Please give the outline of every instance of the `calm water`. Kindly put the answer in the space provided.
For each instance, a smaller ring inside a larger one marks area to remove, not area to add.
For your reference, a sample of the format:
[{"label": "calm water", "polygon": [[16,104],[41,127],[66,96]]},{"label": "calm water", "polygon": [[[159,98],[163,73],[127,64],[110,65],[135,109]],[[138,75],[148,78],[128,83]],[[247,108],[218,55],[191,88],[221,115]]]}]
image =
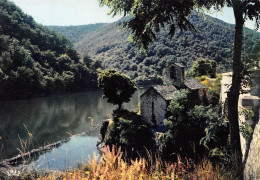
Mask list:
[{"label": "calm water", "polygon": [[[106,102],[106,99],[102,99],[102,91],[89,91],[85,93],[78,93],[25,100],[2,102],[0,104],[0,160],[15,156],[19,153],[19,149],[30,149],[45,145],[66,139],[73,135],[88,132],[87,135],[77,136],[53,149],[50,151],[41,155],[33,162],[31,164],[34,168],[41,169],[67,169],[75,166],[79,163],[85,160],[95,152],[97,155],[96,143],[99,132],[99,128],[92,128],[96,126],[100,126],[101,122],[109,117],[109,116],[116,107]],[[139,89],[133,96],[130,103],[123,104],[125,108],[132,110],[136,109],[140,96],[144,91],[144,89]],[[21,144],[26,144],[30,148],[22,148]],[[90,118],[94,118],[93,123],[92,124]],[[30,138],[29,133],[33,136]]]}]

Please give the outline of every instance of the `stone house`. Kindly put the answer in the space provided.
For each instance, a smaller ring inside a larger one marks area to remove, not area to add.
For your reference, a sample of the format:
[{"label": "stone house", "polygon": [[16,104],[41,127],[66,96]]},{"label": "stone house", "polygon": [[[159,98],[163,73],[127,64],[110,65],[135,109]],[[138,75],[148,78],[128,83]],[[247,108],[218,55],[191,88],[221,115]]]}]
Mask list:
[{"label": "stone house", "polygon": [[167,108],[172,98],[173,92],[180,89],[187,89],[195,93],[201,98],[207,98],[208,94],[208,88],[199,82],[194,78],[187,78],[185,79],[184,75],[185,71],[185,67],[182,65],[177,63],[166,67],[166,86],[152,86],[145,92],[140,96],[141,102],[141,116],[142,120],[146,122],[152,126],[159,126],[164,125],[163,122],[166,116]]},{"label": "stone house", "polygon": [[173,93],[176,89],[174,86],[166,87],[168,86],[152,86],[144,93],[140,96],[141,102],[141,116],[142,120],[146,122],[150,125],[152,126],[156,125],[160,126],[163,125],[163,121],[165,117],[167,109]]}]

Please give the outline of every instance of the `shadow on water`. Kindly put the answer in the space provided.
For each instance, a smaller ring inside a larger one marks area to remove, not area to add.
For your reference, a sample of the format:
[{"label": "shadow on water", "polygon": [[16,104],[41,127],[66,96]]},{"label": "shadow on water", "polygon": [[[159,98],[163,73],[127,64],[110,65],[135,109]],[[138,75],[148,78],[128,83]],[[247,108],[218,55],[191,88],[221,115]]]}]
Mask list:
[{"label": "shadow on water", "polygon": [[[17,155],[20,152],[16,149],[21,147],[19,137],[23,140],[28,139],[29,133],[34,137],[29,150],[35,148],[56,142],[67,138],[75,134],[79,134],[83,132],[91,132],[86,135],[73,138],[68,142],[62,144],[57,148],[56,148],[44,154],[45,158],[40,156],[34,163],[36,167],[44,168],[59,169],[64,169],[64,167],[74,166],[77,161],[87,158],[86,156],[90,155],[92,156],[94,151],[96,151],[96,143],[99,132],[99,127],[94,130],[90,131],[93,126],[99,126],[102,120],[109,118],[109,116],[116,107],[106,102],[106,99],[102,99],[102,91],[89,91],[85,93],[77,93],[57,96],[53,96],[27,100],[0,102],[0,160],[10,158]],[[124,105],[127,109],[131,110],[136,109],[140,96],[144,91],[144,89],[139,89],[133,96],[130,102]],[[47,165],[42,165],[36,163],[43,162],[43,158],[47,159],[49,158]],[[80,154],[81,151],[86,153]],[[63,156],[67,154],[70,156]],[[82,158],[78,159],[80,155]],[[93,118],[93,122],[90,120]]]}]

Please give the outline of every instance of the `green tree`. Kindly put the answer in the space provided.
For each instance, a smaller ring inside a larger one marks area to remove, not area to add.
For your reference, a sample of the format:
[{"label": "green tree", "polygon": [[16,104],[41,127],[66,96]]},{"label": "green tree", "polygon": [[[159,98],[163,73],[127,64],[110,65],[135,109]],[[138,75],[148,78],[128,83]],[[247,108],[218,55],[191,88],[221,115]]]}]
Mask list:
[{"label": "green tree", "polygon": [[110,146],[115,145],[120,146],[125,153],[126,157],[135,159],[141,156],[146,156],[147,154],[147,150],[151,150],[154,144],[154,139],[150,137],[154,136],[151,130],[147,124],[145,122],[141,121],[141,116],[136,114],[135,112],[129,112],[128,110],[122,109],[118,109],[114,110],[112,115],[113,119],[114,120],[108,124],[107,131],[105,141],[106,145]]},{"label": "green tree", "polygon": [[88,55],[84,55],[83,60],[84,63],[89,69],[93,63],[93,59],[89,56]]},{"label": "green tree", "polygon": [[219,121],[216,109],[211,106],[213,105],[205,106],[201,106],[199,102],[195,103],[194,102],[195,97],[187,90],[181,90],[173,92],[173,97],[168,108],[168,113],[169,117],[165,121],[166,126],[167,124],[168,129],[165,134],[165,138],[163,151],[163,156],[168,159],[172,158],[176,160],[178,155],[186,157],[194,158],[201,157],[208,153],[209,154],[218,147],[221,151],[227,149],[228,133],[228,128],[221,119]]},{"label": "green tree", "polygon": [[132,95],[136,90],[137,89],[135,86],[133,81],[131,81],[129,77],[115,70],[109,70],[103,71],[98,77],[98,86],[103,89],[104,95],[107,99],[108,98],[107,102],[112,103],[119,106],[119,109],[121,109],[123,102],[129,102]]},{"label": "green tree", "polygon": [[211,78],[215,78],[216,76],[216,62],[213,60],[211,60],[203,58],[200,58],[195,61],[194,62],[192,67],[191,70],[192,75],[197,77],[200,76],[207,75],[211,77]]},{"label": "green tree", "polygon": [[248,62],[249,60],[248,64],[245,65],[247,65],[249,69],[253,69],[258,68],[259,70],[260,66],[260,40],[257,40],[259,41],[255,43],[252,50],[248,56]]},{"label": "green tree", "polygon": [[235,35],[234,40],[233,63],[232,69],[233,67],[232,85],[227,95],[228,99],[228,117],[230,125],[230,129],[231,147],[233,155],[236,161],[236,165],[239,172],[242,172],[242,157],[238,119],[238,101],[240,90],[243,68],[241,58],[243,27],[246,19],[255,20],[257,29],[259,28],[260,22],[260,4],[259,0],[207,0],[209,1],[201,0],[188,0],[184,1],[174,0],[152,0],[148,1],[140,0],[99,0],[101,5],[106,5],[111,8],[110,14],[115,15],[119,13],[124,13],[124,16],[130,14],[132,15],[130,21],[126,22],[124,25],[132,30],[132,39],[138,45],[136,46],[147,48],[149,43],[150,43],[156,39],[156,33],[159,32],[160,28],[165,26],[165,24],[170,24],[169,33],[170,37],[174,35],[176,29],[185,30],[194,30],[194,27],[187,17],[195,10],[208,9],[212,8],[219,10],[226,6],[233,8],[235,20]]}]

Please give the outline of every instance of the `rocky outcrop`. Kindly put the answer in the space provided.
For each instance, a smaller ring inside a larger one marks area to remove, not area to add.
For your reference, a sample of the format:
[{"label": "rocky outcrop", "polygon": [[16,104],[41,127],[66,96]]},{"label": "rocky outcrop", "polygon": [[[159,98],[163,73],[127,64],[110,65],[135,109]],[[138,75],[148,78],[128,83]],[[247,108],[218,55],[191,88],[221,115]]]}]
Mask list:
[{"label": "rocky outcrop", "polygon": [[105,141],[106,141],[105,139],[109,123],[109,119],[102,121],[102,123],[100,129],[100,133],[99,138],[97,142],[97,148],[100,154],[104,153],[103,152],[103,148],[104,148],[106,144]]}]

